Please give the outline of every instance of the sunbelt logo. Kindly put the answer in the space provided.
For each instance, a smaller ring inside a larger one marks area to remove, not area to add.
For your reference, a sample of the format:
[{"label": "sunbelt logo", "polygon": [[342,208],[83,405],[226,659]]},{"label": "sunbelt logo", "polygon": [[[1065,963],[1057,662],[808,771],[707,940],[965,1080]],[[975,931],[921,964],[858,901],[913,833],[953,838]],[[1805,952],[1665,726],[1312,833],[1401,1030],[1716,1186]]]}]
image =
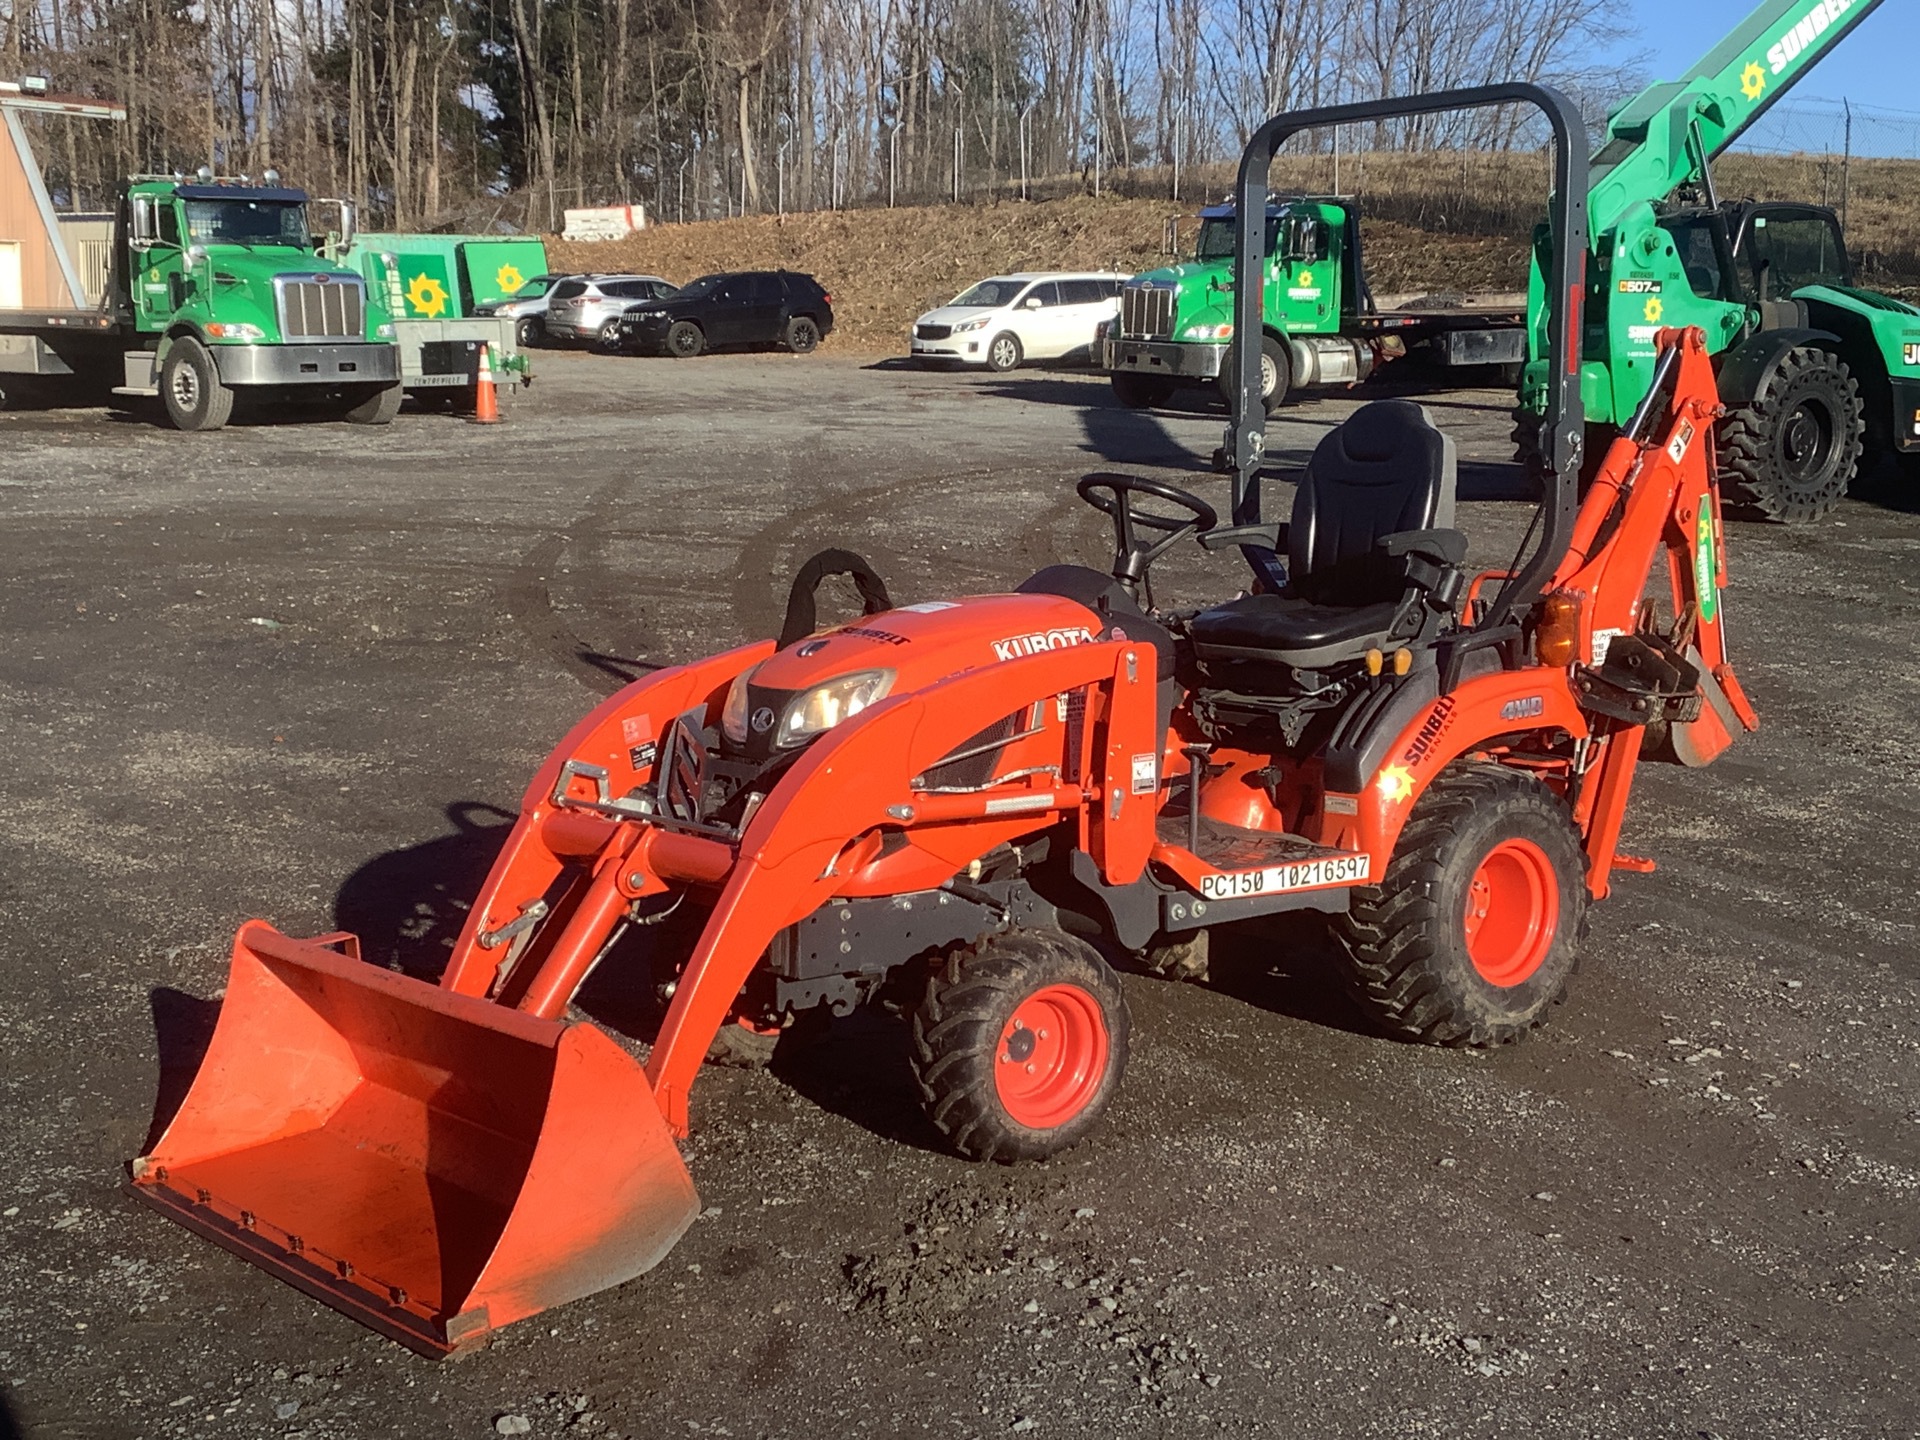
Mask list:
[{"label": "sunbelt logo", "polygon": [[1772,74],[1778,76],[1814,42],[1854,7],[1855,0],[1819,0],[1779,41],[1768,49],[1767,58]]}]

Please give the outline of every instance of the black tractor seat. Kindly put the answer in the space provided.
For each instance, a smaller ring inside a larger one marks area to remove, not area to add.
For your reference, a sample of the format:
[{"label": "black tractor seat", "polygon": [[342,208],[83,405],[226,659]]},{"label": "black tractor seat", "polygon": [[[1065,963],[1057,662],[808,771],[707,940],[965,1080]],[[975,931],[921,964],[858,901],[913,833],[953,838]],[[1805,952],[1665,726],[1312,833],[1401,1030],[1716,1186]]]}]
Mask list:
[{"label": "black tractor seat", "polygon": [[1282,593],[1249,595],[1199,613],[1186,627],[1202,677],[1231,689],[1269,694],[1296,681],[1292,671],[1322,675],[1363,659],[1367,651],[1403,648],[1432,633],[1459,593],[1467,540],[1453,527],[1457,465],[1453,441],[1434,426],[1421,405],[1395,398],[1366,404],[1321,440],[1299,484],[1289,524],[1271,528],[1274,545],[1288,555],[1288,583]]}]

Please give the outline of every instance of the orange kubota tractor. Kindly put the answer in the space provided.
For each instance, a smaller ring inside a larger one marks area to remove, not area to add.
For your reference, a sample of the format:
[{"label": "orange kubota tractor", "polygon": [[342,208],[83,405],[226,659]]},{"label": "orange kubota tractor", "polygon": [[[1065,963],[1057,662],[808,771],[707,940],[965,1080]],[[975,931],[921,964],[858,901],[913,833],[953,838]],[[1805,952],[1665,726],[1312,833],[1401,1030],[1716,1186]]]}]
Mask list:
[{"label": "orange kubota tractor", "polygon": [[[964,1156],[1040,1160],[1085,1136],[1119,1084],[1129,1037],[1124,996],[1093,937],[1175,967],[1210,927],[1300,907],[1325,912],[1345,942],[1354,994],[1391,1033],[1448,1044],[1496,1045],[1528,1030],[1564,990],[1588,902],[1606,895],[1635,766],[1651,756],[1704,765],[1755,722],[1726,661],[1720,605],[1723,559],[1711,450],[1715,381],[1698,332],[1663,334],[1654,390],[1576,505],[1581,429],[1576,340],[1587,269],[1583,131],[1573,106],[1554,91],[1510,85],[1281,116],[1255,133],[1240,173],[1239,333],[1258,334],[1267,168],[1280,141],[1306,127],[1506,103],[1538,106],[1553,132],[1557,172],[1546,253],[1557,375],[1539,517],[1512,568],[1474,573],[1453,522],[1453,450],[1416,405],[1390,400],[1364,406],[1319,444],[1283,525],[1259,515],[1258,348],[1246,346],[1230,448],[1238,469],[1230,526],[1202,500],[1153,479],[1090,475],[1079,492],[1116,522],[1112,573],[1051,566],[1010,593],[895,607],[865,567],[828,556],[798,582],[785,635],[647,676],[586,715],[538,772],[438,986],[362,963],[351,935],[295,940],[256,920],[239,931],[222,1015],[197,1080],[151,1153],[134,1162],[134,1192],[177,1220],[419,1351],[445,1354],[551,1305],[627,1280],[660,1260],[698,1212],[677,1140],[690,1135],[690,1090],[715,1038],[862,1004],[890,981],[912,980],[913,1063],[930,1119]],[[597,963],[623,963],[622,932],[672,916],[687,938],[660,988],[671,1000],[644,1068],[568,1005]],[[1251,593],[1194,613],[1157,610],[1147,581],[1153,559],[1191,538],[1244,552],[1256,576]],[[868,614],[816,632],[811,588],[833,568],[859,571]]]}]

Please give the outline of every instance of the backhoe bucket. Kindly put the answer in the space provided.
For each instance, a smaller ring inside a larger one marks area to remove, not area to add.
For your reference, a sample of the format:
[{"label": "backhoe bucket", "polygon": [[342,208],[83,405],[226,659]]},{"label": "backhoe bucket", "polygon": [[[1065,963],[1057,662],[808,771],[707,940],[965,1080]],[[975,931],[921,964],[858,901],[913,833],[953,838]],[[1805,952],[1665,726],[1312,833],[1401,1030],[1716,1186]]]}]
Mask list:
[{"label": "backhoe bucket", "polygon": [[593,1026],[540,1019],[365,964],[333,947],[351,937],[299,942],[251,921],[237,935],[226,999],[207,1055],[184,1102],[152,1153],[134,1162],[134,1192],[167,1215],[390,1337],[431,1356],[478,1344],[492,1329],[629,1279],[662,1260],[699,1211],[694,1186],[638,1064]]}]

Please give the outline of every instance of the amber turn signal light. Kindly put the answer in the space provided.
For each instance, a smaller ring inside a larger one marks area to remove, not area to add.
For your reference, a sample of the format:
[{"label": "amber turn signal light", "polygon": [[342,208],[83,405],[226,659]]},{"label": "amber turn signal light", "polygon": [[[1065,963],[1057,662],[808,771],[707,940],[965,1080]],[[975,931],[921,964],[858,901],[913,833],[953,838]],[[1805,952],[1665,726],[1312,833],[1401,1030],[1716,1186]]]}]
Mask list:
[{"label": "amber turn signal light", "polygon": [[1540,664],[1551,667],[1563,667],[1573,664],[1577,656],[1584,606],[1584,596],[1577,592],[1555,591],[1548,594],[1542,602],[1541,616],[1534,633],[1535,656]]}]

